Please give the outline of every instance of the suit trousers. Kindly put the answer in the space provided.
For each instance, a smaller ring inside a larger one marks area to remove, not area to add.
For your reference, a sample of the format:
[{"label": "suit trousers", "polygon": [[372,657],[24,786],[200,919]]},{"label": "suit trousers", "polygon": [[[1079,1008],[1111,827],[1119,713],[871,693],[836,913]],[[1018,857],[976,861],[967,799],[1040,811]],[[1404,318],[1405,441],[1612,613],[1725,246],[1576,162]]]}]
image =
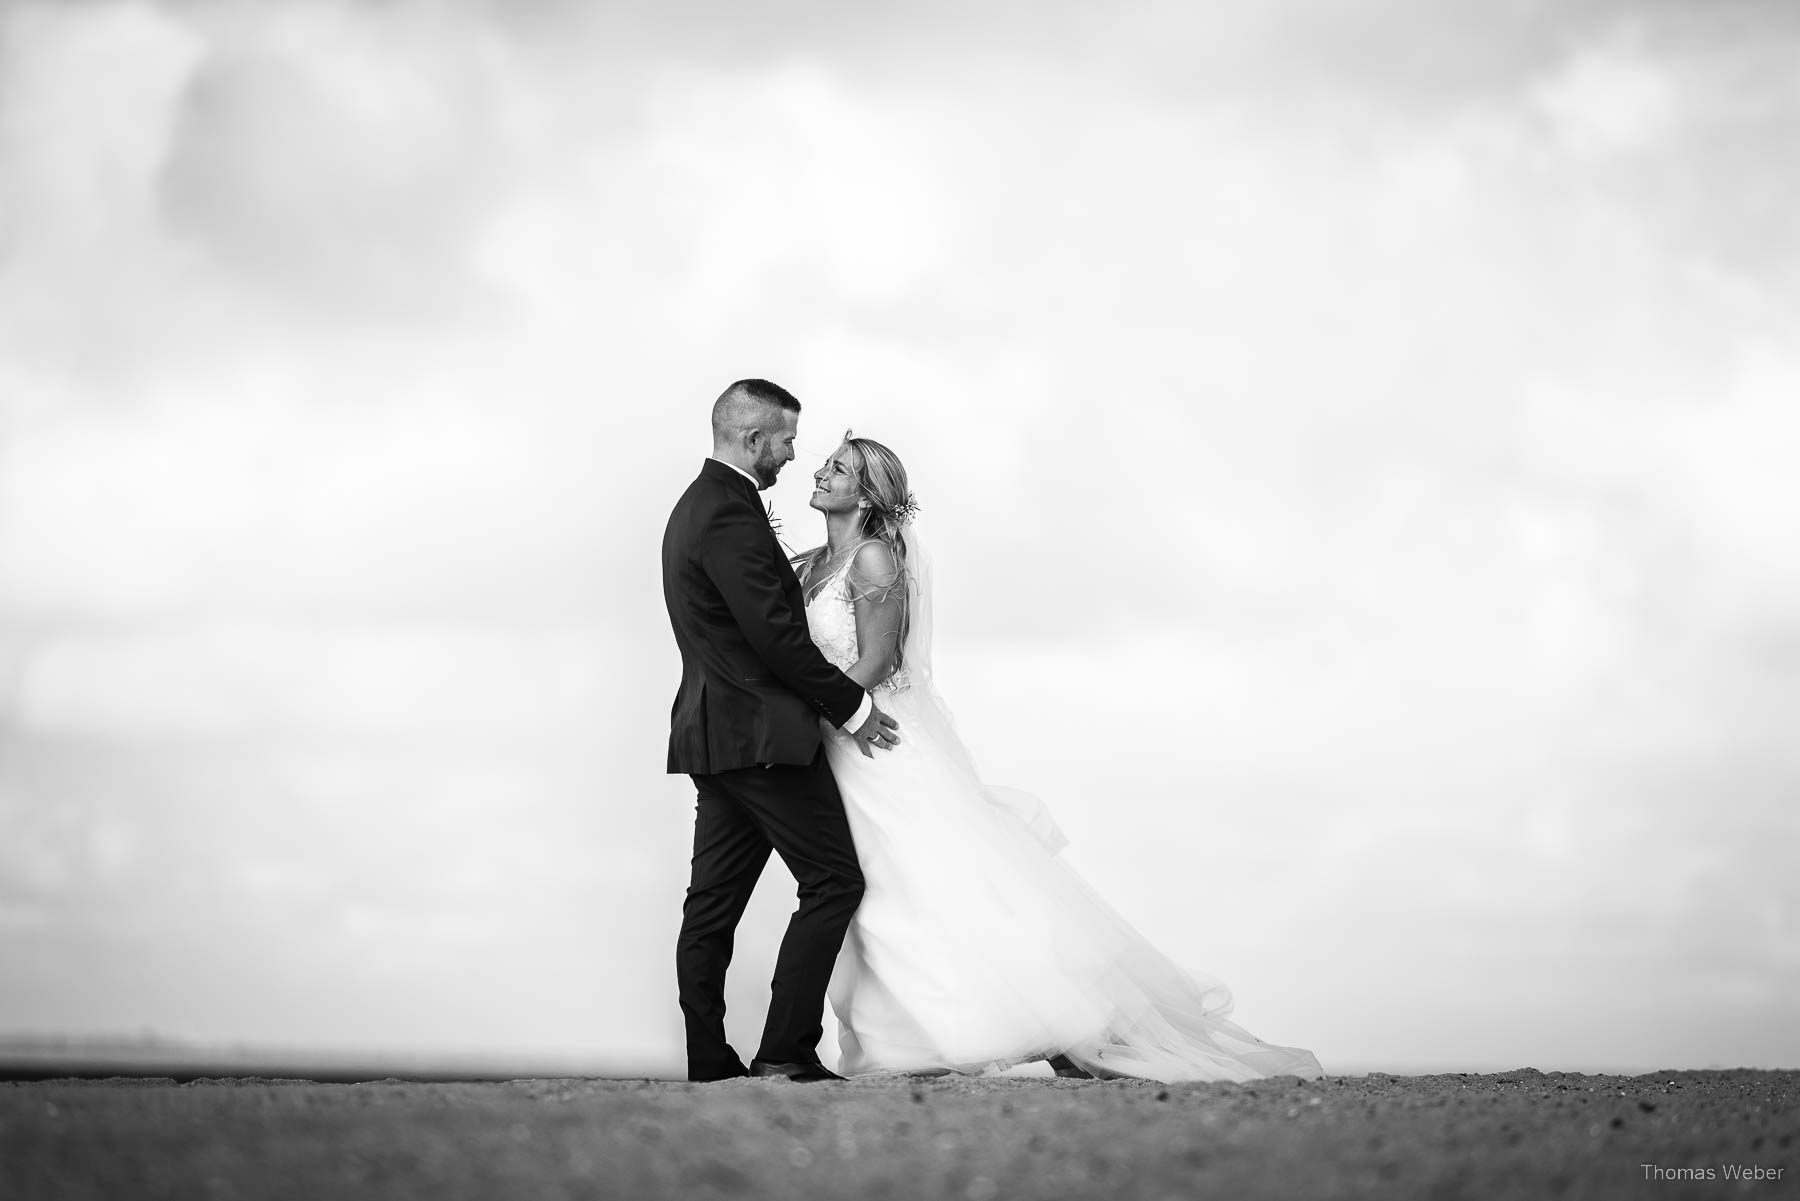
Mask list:
[{"label": "suit trousers", "polygon": [[755,1058],[783,1063],[816,1062],[827,986],[842,942],[863,893],[864,883],[842,801],[821,746],[810,765],[761,765],[691,777],[697,789],[694,847],[676,958],[679,999],[685,1020],[689,1079],[708,1080],[743,1075],[745,1067],[726,1039],[724,986],[736,928],[772,850],[778,853],[798,884],[798,903],[779,948],[761,1045]]}]

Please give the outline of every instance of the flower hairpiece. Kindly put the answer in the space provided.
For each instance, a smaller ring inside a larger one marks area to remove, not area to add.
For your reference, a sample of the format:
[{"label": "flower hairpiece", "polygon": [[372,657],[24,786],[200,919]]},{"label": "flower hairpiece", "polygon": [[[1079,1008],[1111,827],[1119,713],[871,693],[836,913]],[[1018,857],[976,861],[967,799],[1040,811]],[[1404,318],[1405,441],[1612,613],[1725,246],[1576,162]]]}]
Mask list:
[{"label": "flower hairpiece", "polygon": [[903,502],[889,510],[889,515],[896,527],[903,527],[909,524],[915,517],[920,507],[914,495],[909,491]]}]

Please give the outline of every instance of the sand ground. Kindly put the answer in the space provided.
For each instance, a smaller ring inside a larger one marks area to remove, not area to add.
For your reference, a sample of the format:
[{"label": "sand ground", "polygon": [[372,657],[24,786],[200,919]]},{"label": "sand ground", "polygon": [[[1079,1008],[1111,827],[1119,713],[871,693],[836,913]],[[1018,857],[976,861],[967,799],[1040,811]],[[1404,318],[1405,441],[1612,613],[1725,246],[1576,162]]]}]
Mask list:
[{"label": "sand ground", "polygon": [[[761,1080],[698,1085],[665,1081],[559,1078],[499,1082],[326,1084],[253,1078],[62,1080],[0,1084],[0,1198],[428,1198],[432,1200],[531,1198],[922,1198],[981,1201],[1015,1198],[1772,1198],[1800,1196],[1800,1071],[1670,1071],[1629,1078],[1522,1070],[1494,1075],[1383,1076],[1193,1085],[1039,1079],[888,1079],[817,1085]],[[1711,1180],[1662,1176],[1674,1169],[1710,1171]]]}]

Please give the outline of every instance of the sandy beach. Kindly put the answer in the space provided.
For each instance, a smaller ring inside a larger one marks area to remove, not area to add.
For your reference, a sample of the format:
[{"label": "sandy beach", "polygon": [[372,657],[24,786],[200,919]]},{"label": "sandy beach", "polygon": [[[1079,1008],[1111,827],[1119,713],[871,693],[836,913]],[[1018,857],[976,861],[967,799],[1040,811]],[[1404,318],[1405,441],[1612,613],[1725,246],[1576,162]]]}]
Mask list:
[{"label": "sandy beach", "polygon": [[554,1078],[469,1083],[390,1080],[348,1085],[259,1078],[54,1080],[0,1084],[0,1196],[8,1198],[479,1198],[958,1198],[1298,1198],[1785,1197],[1800,1194],[1800,1071],[1668,1071],[1627,1078],[1521,1070],[1491,1075],[1372,1076],[1194,1085],[1040,1079],[883,1079],[819,1085],[747,1080],[705,1085],[653,1080]]}]

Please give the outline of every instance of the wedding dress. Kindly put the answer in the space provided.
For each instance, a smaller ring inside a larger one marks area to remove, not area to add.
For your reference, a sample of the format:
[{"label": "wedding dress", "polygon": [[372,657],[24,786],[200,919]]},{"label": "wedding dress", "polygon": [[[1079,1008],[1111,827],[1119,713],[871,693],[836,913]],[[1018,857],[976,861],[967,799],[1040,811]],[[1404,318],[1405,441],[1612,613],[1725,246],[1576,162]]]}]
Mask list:
[{"label": "wedding dress", "polygon": [[[842,796],[865,879],[865,894],[839,955],[828,995],[840,1027],[841,1072],[976,1073],[1045,1058],[1059,1051],[1096,1076],[1126,1076],[1168,1081],[1239,1081],[1281,1074],[1318,1077],[1323,1069],[1309,1051],[1266,1044],[1228,1019],[1232,996],[1221,982],[1190,976],[1149,944],[1056,854],[1067,841],[1041,802],[1024,792],[984,785],[931,679],[930,563],[910,526],[905,532],[910,624],[899,671],[874,689],[875,701],[898,722],[901,743],[868,759],[849,736],[825,723],[827,757]],[[823,583],[806,604],[812,638],[834,664],[845,669],[859,658],[848,564]]]}]

